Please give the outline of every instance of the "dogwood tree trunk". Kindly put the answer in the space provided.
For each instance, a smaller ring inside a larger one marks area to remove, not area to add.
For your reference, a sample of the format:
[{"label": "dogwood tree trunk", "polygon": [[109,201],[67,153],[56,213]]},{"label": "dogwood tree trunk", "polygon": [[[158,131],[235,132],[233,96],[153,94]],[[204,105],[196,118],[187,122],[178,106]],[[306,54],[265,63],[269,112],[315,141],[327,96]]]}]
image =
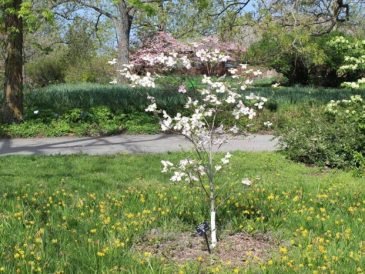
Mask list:
[{"label": "dogwood tree trunk", "polygon": [[216,212],[215,197],[214,184],[210,184],[210,215],[211,235],[211,247],[214,248],[217,244],[216,225]]},{"label": "dogwood tree trunk", "polygon": [[[211,247],[212,249],[216,247],[217,243],[217,236],[216,219],[216,215],[215,186],[214,175],[213,154],[213,138],[212,134],[213,130],[211,130],[211,136],[209,146],[209,150],[208,155],[209,161],[208,176],[210,192],[210,213],[211,239]],[[215,116],[213,120],[213,122],[215,120]]]}]

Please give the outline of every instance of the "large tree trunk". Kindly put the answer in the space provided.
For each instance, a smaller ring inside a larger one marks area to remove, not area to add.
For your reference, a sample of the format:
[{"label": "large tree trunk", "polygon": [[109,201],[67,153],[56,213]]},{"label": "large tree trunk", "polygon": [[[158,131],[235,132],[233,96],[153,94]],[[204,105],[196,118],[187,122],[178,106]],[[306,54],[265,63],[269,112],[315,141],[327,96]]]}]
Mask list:
[{"label": "large tree trunk", "polygon": [[[118,6],[119,16],[118,18],[114,18],[114,24],[117,31],[118,41],[118,69],[122,69],[124,64],[129,64],[129,44],[131,27],[133,19],[133,14],[130,14],[132,10],[128,10],[125,2],[121,1]],[[119,82],[124,83],[127,81],[123,77],[119,77]]]},{"label": "large tree trunk", "polygon": [[22,73],[23,57],[23,20],[17,15],[21,7],[22,0],[14,0],[5,7],[15,10],[15,13],[5,13],[5,31],[7,35],[6,40],[6,49],[5,72],[4,98],[3,111],[3,121],[6,123],[20,122],[22,120],[23,108],[23,77]]}]

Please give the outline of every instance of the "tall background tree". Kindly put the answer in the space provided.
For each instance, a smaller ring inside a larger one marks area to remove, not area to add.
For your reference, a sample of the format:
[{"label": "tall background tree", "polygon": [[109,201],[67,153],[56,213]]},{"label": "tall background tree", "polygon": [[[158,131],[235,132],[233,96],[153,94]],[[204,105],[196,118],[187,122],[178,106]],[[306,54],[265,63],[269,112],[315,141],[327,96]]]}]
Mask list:
[{"label": "tall background tree", "polygon": [[170,0],[116,0],[112,1],[108,0],[99,0],[95,1],[85,0],[72,0],[66,1],[65,5],[67,8],[79,13],[81,9],[92,10],[96,16],[96,28],[103,17],[109,20],[112,24],[115,30],[117,45],[117,58],[120,65],[129,63],[129,55],[131,32],[132,27],[135,17],[138,13],[142,13],[146,16],[150,16],[156,13],[163,3]]},{"label": "tall background tree", "polygon": [[21,0],[3,0],[0,2],[1,12],[1,22],[3,26],[3,31],[5,38],[5,68],[4,101],[2,112],[2,119],[7,123],[22,121],[23,105],[22,103],[23,99],[22,87],[23,83],[22,67],[23,69],[23,19],[21,15],[22,4]]},{"label": "tall background tree", "polygon": [[20,122],[23,118],[23,90],[24,38],[25,31],[34,31],[43,21],[52,19],[52,14],[45,5],[46,1],[40,1],[36,5],[27,0],[0,0],[0,27],[2,36],[4,36],[4,53],[5,57],[4,72],[4,96],[2,110],[2,120],[6,123]]}]

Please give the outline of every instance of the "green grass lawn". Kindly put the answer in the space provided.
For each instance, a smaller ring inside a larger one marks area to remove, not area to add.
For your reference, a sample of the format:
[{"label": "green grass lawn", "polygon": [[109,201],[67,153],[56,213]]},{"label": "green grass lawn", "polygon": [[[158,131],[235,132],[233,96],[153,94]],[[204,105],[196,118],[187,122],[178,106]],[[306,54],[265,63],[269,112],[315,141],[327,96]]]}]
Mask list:
[{"label": "green grass lawn", "polygon": [[[195,225],[208,218],[207,206],[199,197],[197,189],[183,184],[174,184],[168,181],[168,176],[160,173],[160,159],[178,160],[182,154],[149,155],[85,156],[36,156],[28,157],[14,156],[0,158],[0,272],[11,273],[29,273],[33,272],[54,273],[172,273],[197,273],[201,271],[227,273],[235,272],[270,273],[362,273],[365,269],[365,231],[363,226],[365,218],[365,180],[346,172],[335,170],[325,170],[292,163],[277,153],[235,153],[232,159],[232,165],[219,180],[219,191],[222,202],[218,210],[220,237],[233,232],[266,233],[274,239],[276,244],[268,259],[261,263],[249,264],[239,269],[231,267],[223,262],[212,265],[207,261],[202,264],[196,260],[181,266],[164,258],[157,258],[150,254],[135,251],[134,246],[153,229],[162,229],[166,231],[194,231]],[[248,176],[256,183],[250,188],[245,187],[239,182]]]}]

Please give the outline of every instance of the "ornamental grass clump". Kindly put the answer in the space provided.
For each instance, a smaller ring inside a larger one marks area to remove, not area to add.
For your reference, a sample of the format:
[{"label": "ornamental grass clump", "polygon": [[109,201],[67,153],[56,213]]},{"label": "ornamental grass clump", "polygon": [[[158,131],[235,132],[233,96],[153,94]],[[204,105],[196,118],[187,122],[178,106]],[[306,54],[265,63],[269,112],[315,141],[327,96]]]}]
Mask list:
[{"label": "ornamental grass clump", "polygon": [[[162,131],[174,132],[184,136],[193,144],[194,152],[191,157],[180,160],[177,164],[169,161],[162,161],[162,173],[171,173],[171,182],[185,182],[192,185],[198,184],[209,202],[210,214],[211,246],[213,249],[217,244],[216,210],[217,206],[217,186],[226,182],[218,175],[229,165],[232,154],[226,153],[223,157],[215,153],[226,142],[229,134],[239,134],[239,129],[235,124],[232,128],[225,126],[223,121],[227,111],[237,120],[243,117],[250,119],[257,117],[257,111],[262,109],[267,99],[250,93],[246,97],[238,93],[239,89],[244,90],[251,84],[253,80],[246,80],[236,75],[237,69],[231,69],[230,74],[240,84],[233,87],[224,81],[224,77],[214,78],[205,75],[202,79],[202,88],[195,91],[189,91],[184,85],[180,86],[176,92],[187,96],[185,107],[190,115],[186,116],[178,112],[175,116],[171,116],[164,110],[158,107],[156,100],[153,96],[148,96],[150,103],[145,112],[151,112],[159,117]],[[188,70],[197,65],[196,58],[198,58],[200,66],[206,66],[210,68],[227,61],[231,58],[218,50],[207,51],[199,50],[193,62],[188,56],[174,53],[169,55],[161,54],[157,56],[145,56],[144,60],[151,66],[163,67],[165,71],[183,67]],[[122,76],[130,80],[132,86],[155,87],[155,80],[158,76],[148,72],[144,75],[136,74],[133,70],[133,65],[125,65],[121,72]],[[259,71],[248,70],[246,65],[240,65],[249,74],[260,75]],[[242,187],[248,187],[252,182],[246,178],[242,182]]]}]

